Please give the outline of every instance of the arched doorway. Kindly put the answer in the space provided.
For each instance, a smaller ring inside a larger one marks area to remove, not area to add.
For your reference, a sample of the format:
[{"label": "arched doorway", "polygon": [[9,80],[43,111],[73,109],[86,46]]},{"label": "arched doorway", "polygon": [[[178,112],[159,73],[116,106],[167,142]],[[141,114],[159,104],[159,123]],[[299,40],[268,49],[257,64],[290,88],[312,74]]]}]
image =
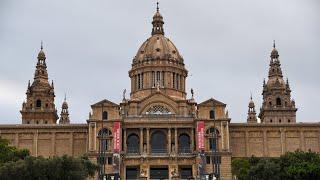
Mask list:
[{"label": "arched doorway", "polygon": [[[206,131],[206,136],[208,137],[207,139],[209,142],[209,150],[218,150],[219,146],[218,148],[219,131],[215,128],[211,128]],[[212,138],[215,136],[216,136],[216,138]]]},{"label": "arched doorway", "polygon": [[111,150],[111,146],[110,148],[111,142],[111,138],[110,138],[112,134],[111,131],[105,128],[104,128],[100,130],[98,134],[99,140],[99,146],[101,151],[106,151]]},{"label": "arched doorway", "polygon": [[179,137],[179,142],[178,140],[179,145],[178,150],[179,153],[191,153],[190,144],[190,138],[188,134],[181,134]]},{"label": "arched doorway", "polygon": [[138,135],[134,134],[132,134],[128,136],[127,143],[127,152],[130,153],[139,153],[139,139]]}]

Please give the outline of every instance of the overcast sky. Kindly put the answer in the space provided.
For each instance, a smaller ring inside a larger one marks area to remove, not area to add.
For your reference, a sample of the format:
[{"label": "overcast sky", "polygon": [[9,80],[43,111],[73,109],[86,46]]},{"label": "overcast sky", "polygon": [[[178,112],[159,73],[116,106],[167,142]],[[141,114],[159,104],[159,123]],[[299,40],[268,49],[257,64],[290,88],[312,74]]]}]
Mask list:
[{"label": "overcast sky", "polygon": [[[189,74],[187,81],[188,97],[190,88],[194,89],[197,102],[202,102],[211,97],[226,103],[233,122],[245,122],[250,94],[251,91],[258,110],[261,105],[262,80],[267,77],[270,53],[272,49],[272,41],[276,39],[276,45],[279,52],[284,76],[289,78],[293,97],[298,108],[297,122],[320,122],[319,106],[320,100],[320,75],[319,71],[320,61],[320,0],[226,0],[160,0],[160,9],[165,21],[165,34],[173,41],[184,58]],[[21,124],[20,108],[23,101],[26,97],[27,83],[33,77],[41,40],[44,40],[44,50],[46,54],[49,78],[54,81],[56,97],[55,103],[60,114],[64,93],[67,94],[72,123],[86,123],[90,109],[90,105],[103,99],[108,99],[117,103],[121,102],[123,89],[131,89],[128,74],[133,57],[141,44],[151,35],[151,20],[156,8],[156,1],[148,0],[30,0],[26,1],[10,0],[0,0],[0,124]]]}]

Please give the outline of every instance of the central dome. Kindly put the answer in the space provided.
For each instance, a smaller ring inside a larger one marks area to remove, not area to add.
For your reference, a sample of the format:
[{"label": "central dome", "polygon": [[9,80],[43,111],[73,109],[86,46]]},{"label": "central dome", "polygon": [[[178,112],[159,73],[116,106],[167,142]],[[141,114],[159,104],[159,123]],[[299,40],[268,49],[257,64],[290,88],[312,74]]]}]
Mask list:
[{"label": "central dome", "polygon": [[171,41],[163,35],[161,34],[155,34],[149,38],[142,44],[137,53],[133,61],[133,64],[140,63],[151,60],[166,60],[176,62],[180,64],[183,64],[183,59],[173,42]]},{"label": "central dome", "polygon": [[130,95],[131,99],[141,99],[157,92],[161,92],[175,99],[186,100],[185,84],[188,72],[185,68],[184,61],[178,50],[171,40],[164,36],[164,30],[163,25],[164,23],[163,18],[157,6],[157,10],[153,17],[151,36],[141,45],[132,62],[132,67],[129,72],[129,76],[131,80],[131,91]]},{"label": "central dome", "polygon": [[133,66],[142,63],[154,60],[162,60],[183,65],[184,65],[182,56],[179,53],[179,52],[173,42],[164,36],[164,32],[163,25],[164,24],[162,15],[160,13],[158,8],[157,7],[157,12],[154,14],[152,23],[153,27],[152,30],[151,37],[149,38],[142,44],[133,60]]}]

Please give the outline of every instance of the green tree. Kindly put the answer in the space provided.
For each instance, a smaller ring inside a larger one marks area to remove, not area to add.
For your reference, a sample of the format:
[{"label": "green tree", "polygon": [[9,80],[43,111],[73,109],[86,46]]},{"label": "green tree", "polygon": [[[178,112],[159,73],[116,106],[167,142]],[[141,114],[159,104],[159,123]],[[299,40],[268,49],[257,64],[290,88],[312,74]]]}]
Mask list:
[{"label": "green tree", "polygon": [[250,167],[250,163],[249,163],[248,159],[244,158],[236,158],[232,160],[232,174],[236,176],[239,180],[246,180],[247,178],[248,171]]},{"label": "green tree", "polygon": [[281,178],[280,166],[278,162],[273,159],[260,159],[258,163],[255,165],[250,167],[249,171],[248,172],[248,179],[257,180],[280,180]]},{"label": "green tree", "polygon": [[25,159],[30,154],[28,150],[25,149],[21,150],[20,150],[13,146],[9,146],[9,141],[6,139],[2,139],[0,136],[0,167],[1,165],[1,164],[6,162],[13,161],[17,161],[21,159]]},{"label": "green tree", "polygon": [[284,173],[283,179],[284,178],[296,180],[301,179],[320,179],[320,155],[317,153],[309,151],[310,152],[295,151],[297,152],[288,152],[280,157],[280,164],[281,168]]}]

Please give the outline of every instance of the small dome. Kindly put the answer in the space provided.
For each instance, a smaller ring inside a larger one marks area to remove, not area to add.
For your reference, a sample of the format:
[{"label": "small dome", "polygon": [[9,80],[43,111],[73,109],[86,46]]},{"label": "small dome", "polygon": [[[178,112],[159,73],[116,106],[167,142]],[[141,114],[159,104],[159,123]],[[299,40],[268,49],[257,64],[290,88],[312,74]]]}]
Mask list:
[{"label": "small dome", "polygon": [[45,55],[44,51],[42,49],[38,54],[38,59],[41,59],[46,58]]},{"label": "small dome", "polygon": [[62,109],[68,109],[68,105],[66,101],[64,101],[62,105]]},{"label": "small dome", "polygon": [[269,57],[274,58],[278,58],[279,56],[278,50],[275,48],[274,47],[271,53],[271,56]]},{"label": "small dome", "polygon": [[255,105],[252,99],[251,99],[249,103],[249,108],[254,108],[255,106]]}]

